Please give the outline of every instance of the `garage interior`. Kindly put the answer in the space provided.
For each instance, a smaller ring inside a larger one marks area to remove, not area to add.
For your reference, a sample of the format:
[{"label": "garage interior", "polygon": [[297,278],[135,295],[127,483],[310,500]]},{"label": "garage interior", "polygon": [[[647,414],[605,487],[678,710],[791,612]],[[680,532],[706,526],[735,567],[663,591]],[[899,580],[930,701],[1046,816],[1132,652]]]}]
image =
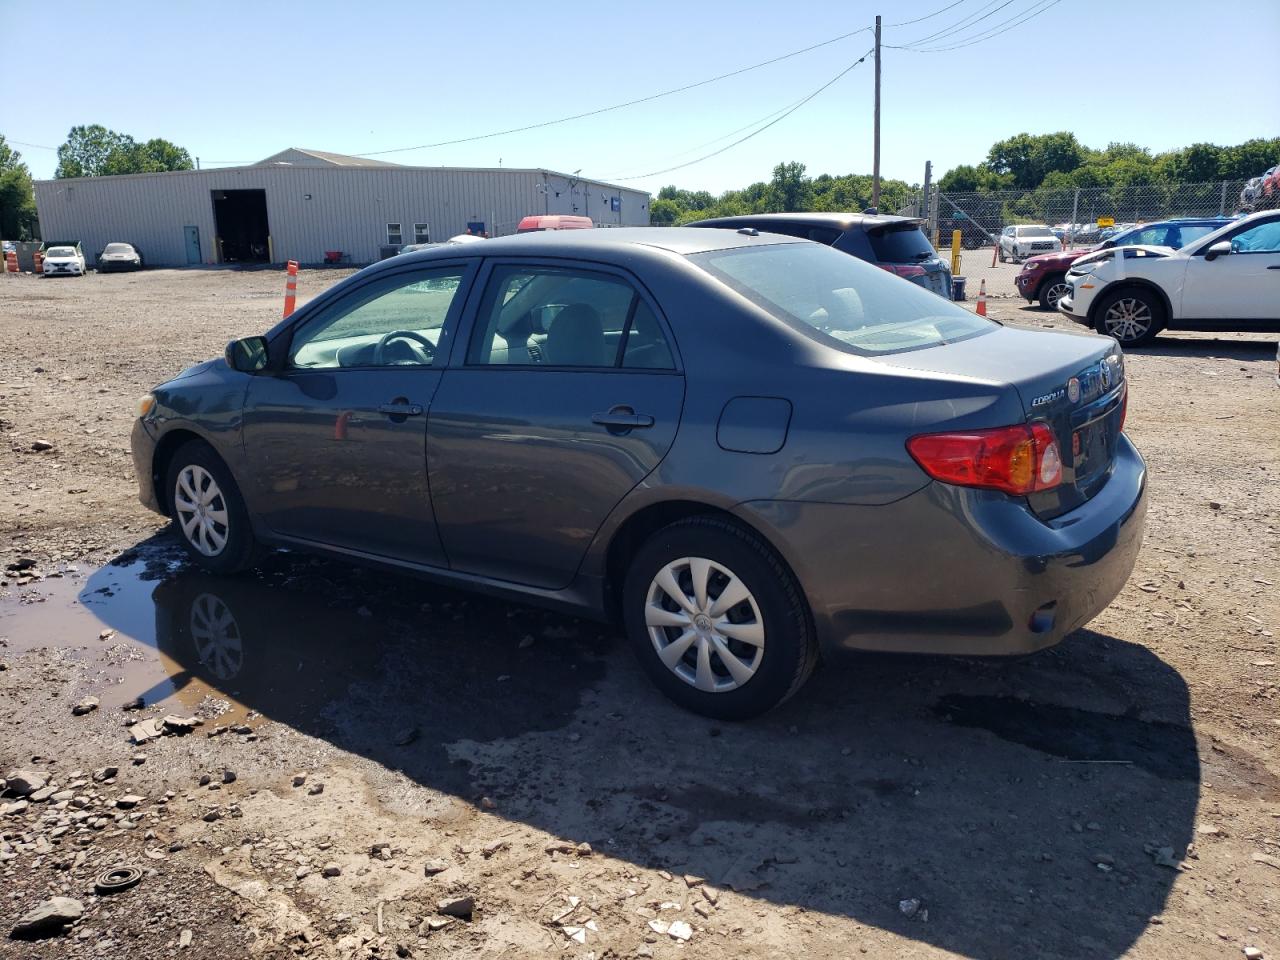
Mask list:
[{"label": "garage interior", "polygon": [[212,194],[220,263],[270,263],[270,248],[265,189],[249,189],[245,190],[213,190]]}]

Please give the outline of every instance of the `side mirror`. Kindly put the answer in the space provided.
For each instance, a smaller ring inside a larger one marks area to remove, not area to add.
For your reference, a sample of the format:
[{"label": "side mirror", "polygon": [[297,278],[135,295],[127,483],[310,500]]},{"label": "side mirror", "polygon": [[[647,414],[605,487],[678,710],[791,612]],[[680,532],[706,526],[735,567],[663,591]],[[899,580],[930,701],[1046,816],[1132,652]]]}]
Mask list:
[{"label": "side mirror", "polygon": [[1212,261],[1221,256],[1232,254],[1232,248],[1231,241],[1227,240],[1223,240],[1213,244],[1205,251],[1205,261]]},{"label": "side mirror", "polygon": [[231,341],[227,345],[224,356],[227,364],[234,370],[247,373],[254,373],[265,369],[268,361],[267,341],[262,336],[254,336]]},{"label": "side mirror", "polygon": [[1110,249],[1115,247],[1115,240],[1108,239],[1102,242],[1102,249]]}]

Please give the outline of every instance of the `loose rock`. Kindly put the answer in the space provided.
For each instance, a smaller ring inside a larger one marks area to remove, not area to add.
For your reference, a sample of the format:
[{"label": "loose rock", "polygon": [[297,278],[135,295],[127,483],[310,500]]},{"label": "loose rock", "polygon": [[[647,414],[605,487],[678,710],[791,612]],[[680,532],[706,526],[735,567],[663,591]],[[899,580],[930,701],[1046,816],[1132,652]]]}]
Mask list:
[{"label": "loose rock", "polygon": [[424,872],[426,876],[433,876],[443,872],[449,868],[451,864],[448,860],[441,858],[433,858],[426,861],[424,865]]},{"label": "loose rock", "polygon": [[322,870],[322,876],[329,878],[334,878],[341,875],[341,869],[336,863],[331,863],[324,866]]},{"label": "loose rock", "polygon": [[474,896],[467,895],[458,897],[452,897],[439,900],[437,906],[438,913],[447,916],[468,920],[472,918],[475,905]]},{"label": "loose rock", "polygon": [[97,710],[100,704],[99,697],[88,696],[83,699],[72,708],[73,715],[78,716],[82,716]]},{"label": "loose rock", "polygon": [[45,787],[48,783],[48,778],[45,774],[35,771],[17,770],[6,776],[7,790],[22,798]]},{"label": "loose rock", "polygon": [[43,902],[21,917],[12,929],[11,936],[17,939],[38,939],[63,933],[67,927],[80,919],[84,911],[82,903],[75,899],[58,896]]}]

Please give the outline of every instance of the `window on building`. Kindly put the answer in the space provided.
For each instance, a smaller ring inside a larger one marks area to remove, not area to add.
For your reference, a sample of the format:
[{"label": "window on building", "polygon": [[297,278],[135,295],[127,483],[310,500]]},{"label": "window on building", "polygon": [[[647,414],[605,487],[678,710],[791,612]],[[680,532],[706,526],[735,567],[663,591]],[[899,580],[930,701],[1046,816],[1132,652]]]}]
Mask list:
[{"label": "window on building", "polygon": [[401,223],[389,223],[386,225],[387,233],[387,243],[390,245],[399,245],[403,243]]},{"label": "window on building", "polygon": [[418,244],[430,242],[430,238],[429,225],[425,223],[414,223],[414,243]]}]

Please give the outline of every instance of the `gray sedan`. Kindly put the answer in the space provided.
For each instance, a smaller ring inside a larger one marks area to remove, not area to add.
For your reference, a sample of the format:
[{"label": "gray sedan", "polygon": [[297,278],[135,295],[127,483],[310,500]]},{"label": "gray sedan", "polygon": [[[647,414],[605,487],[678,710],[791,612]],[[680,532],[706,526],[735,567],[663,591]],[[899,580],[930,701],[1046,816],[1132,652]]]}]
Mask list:
[{"label": "gray sedan", "polygon": [[239,571],[270,545],[321,551],[623,624],[645,670],[668,696],[689,709],[724,719],[754,716],[793,695],[829,647],[973,655],[1026,653],[1053,644],[1103,610],[1127,580],[1139,548],[1146,505],[1144,462],[1122,431],[1127,392],[1122,356],[1114,341],[1092,335],[1009,329],[974,315],[880,269],[816,243],[762,233],[651,228],[541,233],[433,249],[384,261],[334,286],[265,335],[231,342],[224,357],[195,366],[143,397],[132,446],[144,504],[171,517],[195,561],[214,572]]}]

